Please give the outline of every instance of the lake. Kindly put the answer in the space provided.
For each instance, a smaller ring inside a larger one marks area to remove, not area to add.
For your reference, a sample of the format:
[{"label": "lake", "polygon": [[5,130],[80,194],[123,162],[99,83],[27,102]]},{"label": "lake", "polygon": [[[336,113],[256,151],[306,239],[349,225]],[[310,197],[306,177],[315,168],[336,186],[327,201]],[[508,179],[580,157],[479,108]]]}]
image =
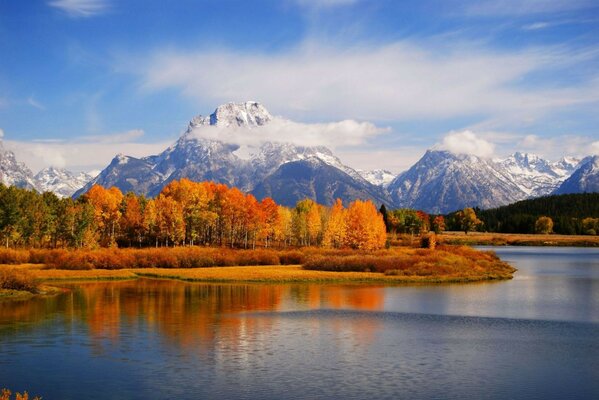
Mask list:
[{"label": "lake", "polygon": [[69,286],[73,291],[49,298],[24,301],[0,302],[0,386],[43,396],[44,400],[61,399],[227,399],[231,398],[282,399],[374,399],[385,398],[428,399],[599,399],[599,249],[567,248],[501,247],[492,249],[519,269],[512,281],[434,286],[390,286],[266,284],[207,284],[145,279],[137,281],[79,283]]}]

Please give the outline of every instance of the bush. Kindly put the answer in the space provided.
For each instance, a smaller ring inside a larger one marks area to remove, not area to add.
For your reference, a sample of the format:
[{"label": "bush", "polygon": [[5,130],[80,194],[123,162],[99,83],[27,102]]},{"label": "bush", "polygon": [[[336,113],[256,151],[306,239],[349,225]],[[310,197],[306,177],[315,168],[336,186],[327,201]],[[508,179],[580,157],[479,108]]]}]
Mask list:
[{"label": "bush", "polygon": [[306,261],[306,257],[304,253],[298,250],[292,250],[290,251],[284,251],[279,253],[279,259],[281,265],[295,265],[302,264]]},{"label": "bush", "polygon": [[348,272],[378,272],[390,275],[413,276],[428,276],[435,275],[467,277],[471,275],[482,274],[503,274],[507,271],[513,271],[512,267],[502,261],[492,252],[482,252],[463,246],[458,247],[446,246],[440,246],[434,251],[427,249],[396,249],[387,252],[381,251],[368,254],[338,255],[312,256],[304,265],[305,269],[314,270]]},{"label": "bush", "polygon": [[18,264],[29,263],[30,253],[28,250],[2,249],[0,249],[0,264]]},{"label": "bush", "polygon": [[429,233],[421,237],[420,243],[422,248],[425,248],[433,250],[435,249],[437,242],[435,233]]},{"label": "bush", "polygon": [[38,285],[32,277],[25,271],[18,270],[13,268],[0,268],[0,289],[27,291],[33,293],[38,293]]}]

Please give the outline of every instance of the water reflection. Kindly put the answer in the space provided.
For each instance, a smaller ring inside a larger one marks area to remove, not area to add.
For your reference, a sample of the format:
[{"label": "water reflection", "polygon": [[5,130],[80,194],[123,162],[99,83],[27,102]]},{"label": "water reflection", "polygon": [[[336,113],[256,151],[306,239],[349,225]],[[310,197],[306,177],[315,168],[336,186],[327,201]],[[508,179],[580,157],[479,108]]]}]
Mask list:
[{"label": "water reflection", "polygon": [[[515,263],[519,270],[513,281],[481,284],[405,287],[319,285],[202,284],[146,279],[135,281],[73,284],[68,292],[55,297],[0,303],[0,385],[43,395],[46,399],[249,398],[272,399],[317,398],[453,398],[528,399],[599,398],[599,251],[585,253],[585,258],[573,250],[563,249],[557,254],[521,249],[497,249],[501,256]],[[571,259],[563,253],[575,252]]]},{"label": "water reflection", "polygon": [[[132,336],[143,330],[157,333],[161,338],[179,346],[192,349],[213,348],[217,340],[227,339],[228,345],[242,347],[247,344],[247,336],[267,333],[270,328],[261,318],[247,318],[249,313],[321,308],[332,309],[382,310],[384,305],[384,287],[341,287],[313,285],[258,285],[190,284],[169,280],[142,279],[137,281],[83,283],[71,285],[68,293],[49,298],[38,298],[26,301],[0,302],[0,332],[32,329],[32,325],[54,318],[59,318],[66,327],[74,323],[84,323],[87,328],[89,337],[100,344],[108,340],[116,343],[125,332]],[[369,342],[373,336],[378,324],[370,324],[365,328],[350,332],[358,340]],[[310,329],[317,330],[319,321],[315,320]],[[347,328],[339,326],[339,331]]]}]

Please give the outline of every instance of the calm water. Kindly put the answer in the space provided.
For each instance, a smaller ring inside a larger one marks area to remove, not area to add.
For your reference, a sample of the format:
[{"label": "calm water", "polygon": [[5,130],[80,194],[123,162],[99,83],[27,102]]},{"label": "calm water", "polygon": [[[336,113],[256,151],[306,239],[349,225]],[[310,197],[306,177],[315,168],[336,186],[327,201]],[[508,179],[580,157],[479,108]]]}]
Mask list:
[{"label": "calm water", "polygon": [[41,395],[46,399],[147,399],[248,398],[269,399],[320,398],[363,399],[391,398],[452,399],[599,399],[599,249],[497,248],[497,253],[520,269],[512,282],[426,287],[382,287],[298,285],[214,285],[152,280],[147,281],[77,284],[72,292],[49,299],[0,303],[0,385]]}]

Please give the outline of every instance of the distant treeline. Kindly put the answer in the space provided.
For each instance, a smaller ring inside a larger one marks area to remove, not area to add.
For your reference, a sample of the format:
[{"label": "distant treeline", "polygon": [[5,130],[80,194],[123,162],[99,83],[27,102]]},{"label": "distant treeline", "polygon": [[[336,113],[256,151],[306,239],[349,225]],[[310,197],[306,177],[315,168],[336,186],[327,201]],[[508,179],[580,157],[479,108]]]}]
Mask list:
[{"label": "distant treeline", "polygon": [[[544,216],[551,218],[553,225],[553,232],[559,234],[589,234],[594,235],[599,233],[599,199],[599,193],[585,193],[583,194],[574,194],[556,195],[520,201],[513,204],[493,209],[484,210],[474,209],[477,217],[482,221],[482,225],[477,229],[481,231],[507,233],[536,233],[536,224],[539,218]],[[455,218],[457,211],[446,216],[446,225],[448,230],[461,230]]]}]

